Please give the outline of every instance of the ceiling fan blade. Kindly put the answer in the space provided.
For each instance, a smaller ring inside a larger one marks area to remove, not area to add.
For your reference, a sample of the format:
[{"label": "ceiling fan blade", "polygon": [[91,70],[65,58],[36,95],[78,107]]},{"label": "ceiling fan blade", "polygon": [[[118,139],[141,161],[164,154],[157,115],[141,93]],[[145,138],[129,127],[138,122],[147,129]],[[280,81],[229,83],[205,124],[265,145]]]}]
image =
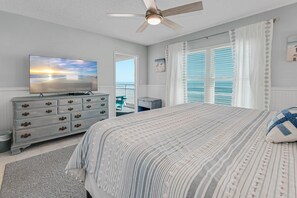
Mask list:
[{"label": "ceiling fan blade", "polygon": [[108,16],[115,17],[145,17],[145,15],[143,14],[133,14],[119,13],[107,13]]},{"label": "ceiling fan blade", "polygon": [[136,32],[139,33],[143,32],[149,25],[146,20],[137,30]]},{"label": "ceiling fan blade", "polygon": [[178,31],[182,29],[182,26],[181,26],[174,22],[168,19],[164,18],[163,18],[161,23],[166,26],[176,31]]},{"label": "ceiling fan blade", "polygon": [[176,7],[162,11],[162,15],[165,17],[167,16],[171,16],[181,14],[192,12],[203,10],[203,5],[202,1],[198,2],[197,2],[181,6],[177,7]]},{"label": "ceiling fan blade", "polygon": [[148,10],[157,10],[157,6],[156,5],[155,0],[143,0],[143,1],[145,5]]}]

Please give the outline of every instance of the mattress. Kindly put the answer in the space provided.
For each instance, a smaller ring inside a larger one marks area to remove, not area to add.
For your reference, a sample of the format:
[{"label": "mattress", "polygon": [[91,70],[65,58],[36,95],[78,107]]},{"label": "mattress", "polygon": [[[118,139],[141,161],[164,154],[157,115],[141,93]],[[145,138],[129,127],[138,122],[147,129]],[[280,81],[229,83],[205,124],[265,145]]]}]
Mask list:
[{"label": "mattress", "polygon": [[152,111],[133,114],[100,122],[92,126],[84,136],[72,155],[66,168],[67,173],[71,174],[84,183],[86,179],[86,175],[91,178],[93,185],[110,197],[135,198],[165,198],[170,197],[174,198],[227,197],[297,197],[296,185],[297,171],[297,143],[272,144],[265,141],[267,123],[274,114],[273,112],[253,110],[215,105],[191,103]]}]

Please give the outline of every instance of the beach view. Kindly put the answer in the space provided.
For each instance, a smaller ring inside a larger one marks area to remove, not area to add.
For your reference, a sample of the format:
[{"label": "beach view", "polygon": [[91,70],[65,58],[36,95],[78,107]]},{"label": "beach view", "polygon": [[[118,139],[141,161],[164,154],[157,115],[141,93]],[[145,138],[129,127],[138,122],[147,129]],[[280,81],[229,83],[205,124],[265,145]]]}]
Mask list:
[{"label": "beach view", "polygon": [[124,96],[127,98],[125,102],[131,106],[135,105],[134,104],[135,96],[135,70],[134,59],[130,59],[126,60],[118,61],[116,64],[116,96]]},{"label": "beach view", "polygon": [[[213,58],[211,61],[211,69],[213,73],[212,76],[207,76],[206,72],[207,66],[206,62],[207,56],[206,51],[200,51],[188,54],[187,65],[187,84],[188,102],[205,102],[205,89],[209,88],[213,93],[210,94],[214,96],[213,101],[215,104],[228,105],[232,105],[233,70],[232,51],[230,47],[226,47],[222,48],[217,48],[213,50],[211,55]],[[212,86],[206,87],[204,86],[207,79]]]}]

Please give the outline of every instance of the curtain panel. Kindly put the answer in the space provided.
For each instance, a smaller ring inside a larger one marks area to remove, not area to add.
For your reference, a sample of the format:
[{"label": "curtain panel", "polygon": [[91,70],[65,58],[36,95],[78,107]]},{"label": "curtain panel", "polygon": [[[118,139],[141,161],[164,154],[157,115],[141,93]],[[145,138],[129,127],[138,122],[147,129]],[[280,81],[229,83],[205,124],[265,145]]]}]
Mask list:
[{"label": "curtain panel", "polygon": [[187,76],[186,72],[187,58],[187,42],[182,42],[178,43],[172,44],[166,47],[165,54],[167,68],[166,77],[166,106],[172,106],[185,103],[187,102],[187,81],[186,76]]},{"label": "curtain panel", "polygon": [[268,110],[270,105],[271,79],[271,54],[273,31],[273,20],[269,20],[232,30],[229,32],[230,36],[233,53],[234,67],[233,92],[232,101],[233,106],[253,109]]}]

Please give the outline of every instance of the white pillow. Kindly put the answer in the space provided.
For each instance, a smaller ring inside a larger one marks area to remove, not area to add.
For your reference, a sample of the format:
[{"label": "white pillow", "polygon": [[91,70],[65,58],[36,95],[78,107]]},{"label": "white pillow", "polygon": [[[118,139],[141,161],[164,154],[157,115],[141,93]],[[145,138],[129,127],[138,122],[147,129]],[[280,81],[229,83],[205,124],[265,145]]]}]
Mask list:
[{"label": "white pillow", "polygon": [[272,119],[268,126],[267,130],[268,130],[266,137],[266,141],[274,143],[289,142],[296,142],[297,140],[297,107],[293,107],[291,108],[285,109],[283,110],[274,117]]}]

